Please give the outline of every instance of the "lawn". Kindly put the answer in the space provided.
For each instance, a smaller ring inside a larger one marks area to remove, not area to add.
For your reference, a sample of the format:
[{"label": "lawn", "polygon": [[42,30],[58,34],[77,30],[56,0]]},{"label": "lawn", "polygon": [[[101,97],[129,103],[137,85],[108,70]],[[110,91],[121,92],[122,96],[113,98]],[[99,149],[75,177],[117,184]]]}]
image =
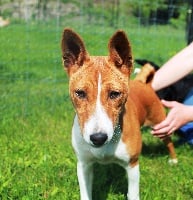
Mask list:
[{"label": "lawn", "polygon": [[[26,24],[16,22],[5,28],[0,29],[0,42],[1,46],[0,53],[0,142],[0,200],[35,200],[39,199],[60,200],[79,200],[79,190],[76,173],[76,159],[71,146],[71,128],[74,112],[68,94],[68,79],[61,65],[60,38],[64,26],[72,27],[81,34],[90,53],[96,55],[107,55],[107,41],[116,29],[99,25],[80,24],[67,21],[57,25],[53,22],[38,23],[32,22]],[[179,165],[171,166],[167,163],[168,153],[164,146],[158,139],[153,138],[146,129],[143,133],[143,150],[140,159],[141,178],[140,189],[142,200],[188,200],[193,199],[193,172],[192,168],[193,158],[192,148],[187,145],[177,145],[178,138],[173,136],[179,161]],[[133,24],[127,27],[121,26],[127,33],[130,38],[135,58],[147,58],[160,65],[185,45],[184,31],[169,26],[143,27]],[[101,179],[94,179],[94,200],[124,200],[127,189],[127,183],[124,171],[116,165],[104,166],[96,165],[95,176]]]}]

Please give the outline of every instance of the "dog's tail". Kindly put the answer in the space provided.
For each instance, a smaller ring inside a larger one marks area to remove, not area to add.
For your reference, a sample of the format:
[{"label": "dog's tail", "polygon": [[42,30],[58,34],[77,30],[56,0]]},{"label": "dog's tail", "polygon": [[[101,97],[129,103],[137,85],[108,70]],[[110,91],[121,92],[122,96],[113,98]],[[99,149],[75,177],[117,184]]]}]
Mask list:
[{"label": "dog's tail", "polygon": [[159,66],[155,63],[151,61],[144,59],[135,59],[135,62],[140,65],[143,66],[148,63],[154,67],[155,71],[156,71],[161,67]]},{"label": "dog's tail", "polygon": [[139,81],[146,84],[151,83],[151,82],[153,79],[155,73],[155,69],[151,64],[147,63],[141,68],[141,69],[139,73],[138,73],[134,79],[135,80]]}]

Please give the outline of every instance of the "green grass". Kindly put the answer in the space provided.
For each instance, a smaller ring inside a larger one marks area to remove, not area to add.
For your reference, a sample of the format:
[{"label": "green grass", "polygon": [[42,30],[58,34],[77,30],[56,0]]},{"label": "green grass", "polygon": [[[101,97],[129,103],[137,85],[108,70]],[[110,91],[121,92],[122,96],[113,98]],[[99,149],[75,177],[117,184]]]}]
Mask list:
[{"label": "green grass", "polygon": [[[71,146],[71,128],[74,112],[68,94],[68,79],[62,69],[60,54],[60,38],[63,27],[70,26],[80,33],[84,39],[90,54],[107,54],[107,42],[115,30],[112,28],[99,25],[91,25],[81,22],[79,26],[77,22],[64,21],[59,27],[53,22],[41,24],[33,23],[28,24],[20,23],[13,23],[8,27],[0,30],[0,42],[1,46],[0,53],[0,147],[0,200],[35,200],[39,199],[60,200],[79,200],[79,189],[76,174],[76,159]],[[190,200],[193,196],[193,173],[192,166],[193,160],[191,147],[187,145],[177,146],[176,149],[180,163],[176,166],[167,165],[168,155],[166,150],[160,141],[144,131],[143,135],[144,147],[140,158],[141,178],[140,188],[142,200]],[[144,28],[132,23],[128,26],[120,25],[128,34],[132,44],[134,56],[138,58],[146,58],[160,64],[165,61],[185,45],[184,33],[182,29],[175,29],[169,26],[161,26]],[[95,200],[123,200],[127,191],[127,183],[124,171],[116,165],[102,166],[97,165],[95,176],[101,180],[94,179],[94,190]],[[174,137],[175,142],[178,139]]]}]

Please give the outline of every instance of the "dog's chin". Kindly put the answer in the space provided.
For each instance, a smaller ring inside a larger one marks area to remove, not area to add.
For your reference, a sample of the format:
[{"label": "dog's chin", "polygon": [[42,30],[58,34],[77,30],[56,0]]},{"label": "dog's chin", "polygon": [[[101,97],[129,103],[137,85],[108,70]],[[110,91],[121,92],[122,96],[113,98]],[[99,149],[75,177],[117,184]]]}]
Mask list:
[{"label": "dog's chin", "polygon": [[104,144],[100,145],[92,144],[94,143],[90,142],[90,146],[94,147],[95,148],[99,148],[103,147],[108,144],[108,142],[107,140]]},{"label": "dog's chin", "polygon": [[91,147],[99,149],[100,148],[104,146],[106,144],[100,145],[89,144],[91,145]]}]

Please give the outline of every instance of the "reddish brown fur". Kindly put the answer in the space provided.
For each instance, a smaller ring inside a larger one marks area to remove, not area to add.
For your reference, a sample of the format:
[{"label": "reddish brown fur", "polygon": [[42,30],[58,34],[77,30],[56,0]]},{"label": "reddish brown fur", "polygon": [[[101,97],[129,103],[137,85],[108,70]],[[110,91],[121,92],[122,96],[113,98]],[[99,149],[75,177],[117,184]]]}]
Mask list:
[{"label": "reddish brown fur", "polygon": [[[125,102],[128,94],[128,78],[122,75],[120,71],[110,65],[106,57],[90,57],[89,62],[85,62],[83,66],[75,73],[70,76],[70,86],[69,88],[72,101],[78,114],[79,118],[79,122],[82,129],[85,122],[89,119],[90,115],[94,112],[96,105],[98,82],[98,75],[101,74],[102,80],[102,85],[103,85],[101,93],[101,101],[108,115],[112,120],[114,125],[116,125],[118,117],[120,113],[123,98]],[[121,91],[124,96],[116,101],[108,101],[108,93],[105,91],[113,90],[117,91]],[[86,101],[83,101],[78,98],[74,92],[78,90],[82,90],[86,91],[88,95]],[[88,73],[84,74],[85,70]],[[84,77],[82,76],[86,76],[86,80]]]}]

